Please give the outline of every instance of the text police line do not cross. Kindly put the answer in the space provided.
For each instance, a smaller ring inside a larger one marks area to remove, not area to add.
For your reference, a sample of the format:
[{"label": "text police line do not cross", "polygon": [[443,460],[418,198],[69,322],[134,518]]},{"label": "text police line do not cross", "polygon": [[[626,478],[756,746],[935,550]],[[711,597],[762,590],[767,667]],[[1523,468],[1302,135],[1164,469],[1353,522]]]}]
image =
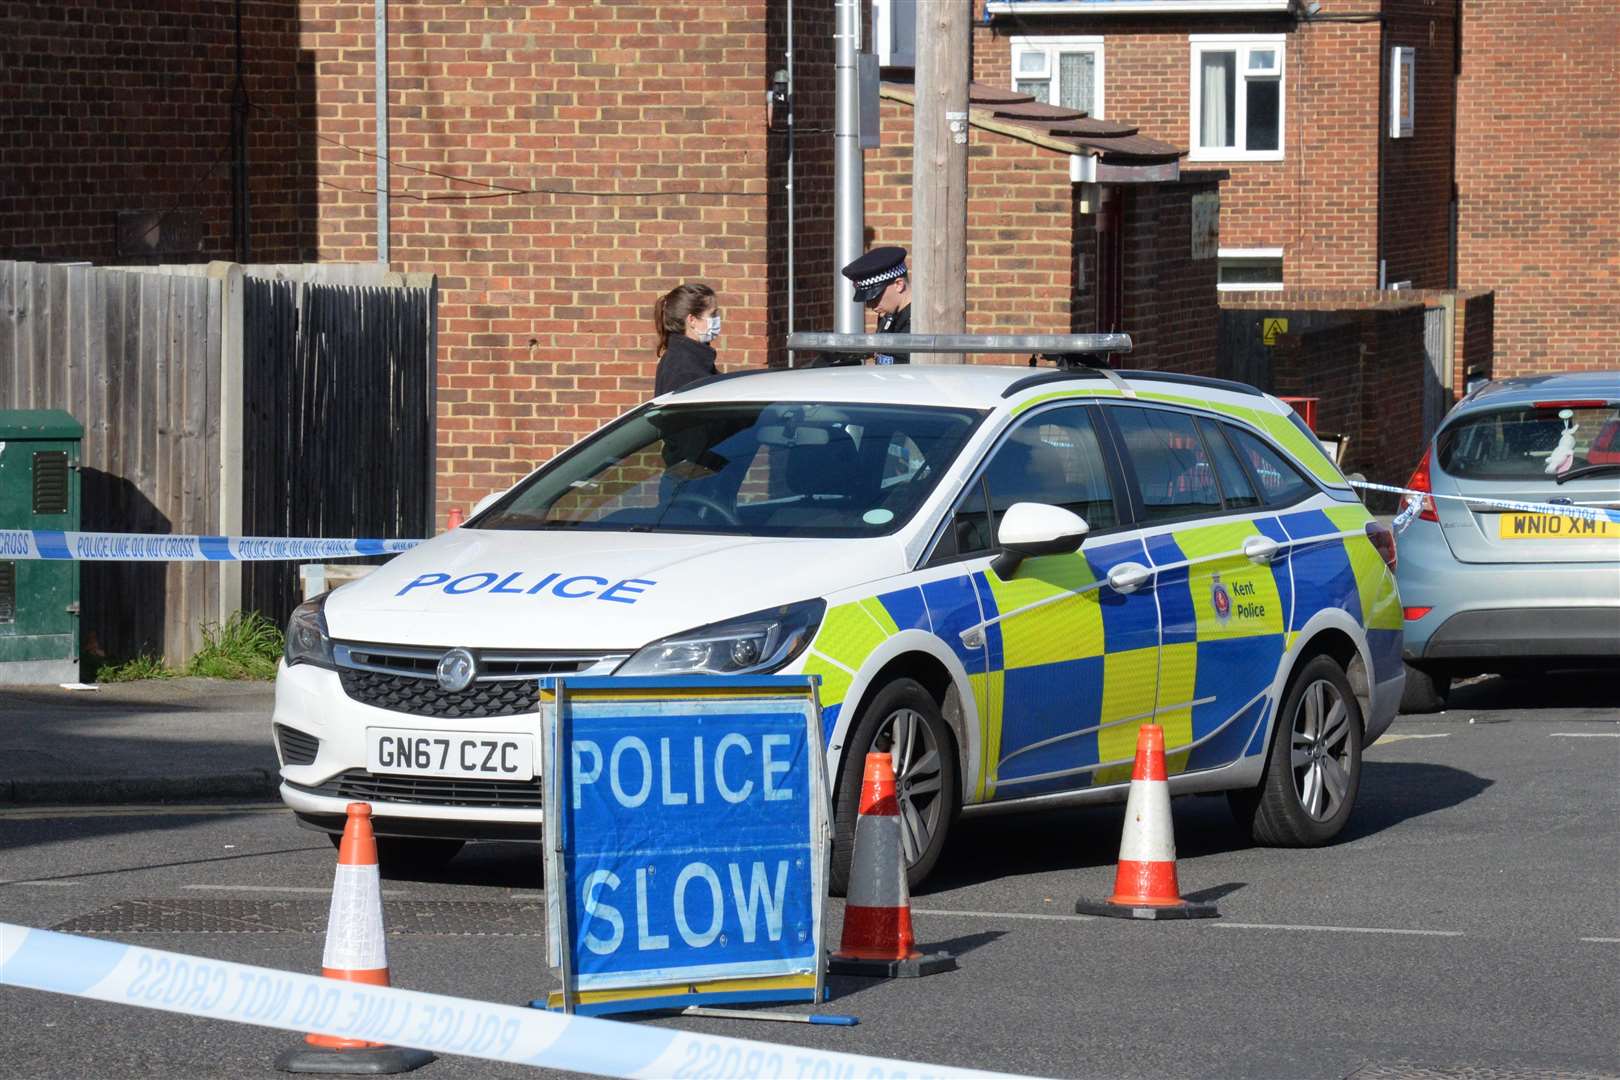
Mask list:
[{"label": "text police line do not cross", "polygon": [[[657,768],[647,739],[632,734],[618,738],[607,753],[594,739],[572,738],[570,783],[573,809],[580,810],[585,789],[602,782],[605,762],[607,787],[619,808],[636,810],[652,800],[656,774],[658,807],[703,806],[711,795],[707,777],[712,774],[712,793],[726,804],[743,805],[757,794],[762,802],[792,801],[795,791],[784,782],[793,762],[781,758],[793,741],[786,733],[762,734],[754,738],[733,730],[714,741],[709,752],[702,734],[680,739],[657,738]],[[789,860],[777,859],[773,868],[757,858],[744,867],[733,861],[726,863],[729,893],[715,867],[700,859],[683,865],[675,878],[670,909],[679,938],[693,949],[704,949],[719,939],[725,920],[725,899],[730,898],[745,943],[755,942],[762,909],[769,941],[781,940]],[[620,908],[606,900],[624,884],[613,870],[596,869],[581,882],[585,911],[611,928],[605,936],[588,927],[582,939],[586,947],[600,955],[611,955],[623,945],[625,925]],[[650,931],[649,867],[635,868],[636,949],[644,953],[669,949],[670,935]],[[708,925],[697,930],[689,916],[687,899],[690,888],[697,883],[707,887]],[[676,769],[671,756],[690,749],[691,772]],[[752,773],[738,783],[728,776],[728,754],[735,772]],[[640,782],[626,783],[627,776],[637,777]]]}]

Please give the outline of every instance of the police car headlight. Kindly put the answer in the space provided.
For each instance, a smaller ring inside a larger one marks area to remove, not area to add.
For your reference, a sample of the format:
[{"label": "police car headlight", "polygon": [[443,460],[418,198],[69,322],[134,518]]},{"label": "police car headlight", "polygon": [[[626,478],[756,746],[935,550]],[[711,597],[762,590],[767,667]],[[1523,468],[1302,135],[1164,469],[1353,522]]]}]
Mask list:
[{"label": "police car headlight", "polygon": [[637,652],[615,672],[620,675],[735,674],[763,673],[777,670],[801,654],[815,635],[825,611],[825,601],[817,599],[759,612],[703,627],[654,642]]},{"label": "police car headlight", "polygon": [[325,594],[297,606],[290,617],[285,635],[284,657],[289,666],[305,663],[327,668],[335,668],[324,612]]}]

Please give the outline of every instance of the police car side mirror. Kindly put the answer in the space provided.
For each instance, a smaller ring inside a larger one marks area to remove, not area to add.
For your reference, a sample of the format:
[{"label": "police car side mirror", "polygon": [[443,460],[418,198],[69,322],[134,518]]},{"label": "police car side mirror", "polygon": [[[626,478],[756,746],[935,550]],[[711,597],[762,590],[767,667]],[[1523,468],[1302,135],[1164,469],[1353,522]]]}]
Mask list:
[{"label": "police car side mirror", "polygon": [[1019,502],[1012,505],[1003,513],[996,537],[1001,550],[990,566],[1004,580],[1011,577],[1025,558],[1070,553],[1078,550],[1089,530],[1089,524],[1077,514],[1057,506],[1028,502]]}]

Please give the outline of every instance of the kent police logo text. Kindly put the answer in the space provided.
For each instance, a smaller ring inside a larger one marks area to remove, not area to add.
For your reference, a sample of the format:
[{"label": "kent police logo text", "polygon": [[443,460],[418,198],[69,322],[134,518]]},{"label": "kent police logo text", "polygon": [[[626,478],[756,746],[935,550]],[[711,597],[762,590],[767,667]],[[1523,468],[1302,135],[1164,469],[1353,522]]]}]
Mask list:
[{"label": "kent police logo text", "polygon": [[534,572],[483,572],[466,574],[453,578],[449,573],[435,572],[421,574],[397,592],[395,596],[403,596],[417,589],[437,589],[447,595],[456,596],[480,593],[517,596],[552,596],[568,600],[592,599],[633,605],[641,595],[658,582],[648,579],[622,579],[615,582],[606,577],[587,574],[564,576],[556,572],[542,575]]}]

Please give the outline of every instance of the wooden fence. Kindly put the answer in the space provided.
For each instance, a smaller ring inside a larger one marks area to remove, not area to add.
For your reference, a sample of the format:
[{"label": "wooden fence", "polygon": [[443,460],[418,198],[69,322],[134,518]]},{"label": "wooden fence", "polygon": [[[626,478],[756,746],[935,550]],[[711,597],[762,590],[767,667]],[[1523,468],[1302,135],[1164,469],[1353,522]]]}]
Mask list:
[{"label": "wooden fence", "polygon": [[[0,261],[0,408],[59,408],[72,413],[86,428],[83,450],[83,529],[120,532],[241,534],[244,521],[244,350],[243,297],[246,279],[429,290],[435,288],[431,275],[401,275],[372,264],[246,266],[224,263],[173,267],[107,268]],[[203,626],[221,623],[242,605],[242,570],[237,564],[85,563],[81,581],[82,641],[85,658],[162,654],[171,664],[183,663],[202,643]],[[432,303],[416,305],[430,320],[415,355],[404,362],[426,365],[426,385],[432,388]],[[431,447],[426,460],[406,462],[404,468],[432,471]],[[432,428],[432,389],[422,421]]]}]

